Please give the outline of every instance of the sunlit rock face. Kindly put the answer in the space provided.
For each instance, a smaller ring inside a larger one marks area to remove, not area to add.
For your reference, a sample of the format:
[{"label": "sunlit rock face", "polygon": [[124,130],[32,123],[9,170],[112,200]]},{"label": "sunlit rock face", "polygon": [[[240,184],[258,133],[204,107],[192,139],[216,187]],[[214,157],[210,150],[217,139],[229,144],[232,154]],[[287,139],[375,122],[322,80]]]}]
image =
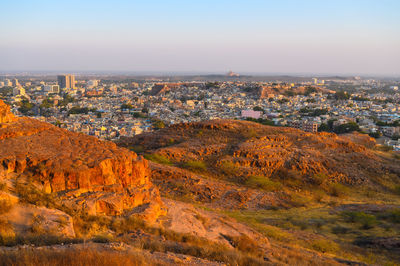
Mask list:
[{"label": "sunlit rock face", "polygon": [[10,111],[10,107],[7,105],[1,100],[0,101],[0,123],[8,123],[13,121],[17,119],[15,117]]},{"label": "sunlit rock face", "polygon": [[17,118],[10,114],[9,107],[0,101],[0,179],[30,179],[38,188],[47,193],[56,193],[64,203],[77,208],[81,208],[92,214],[119,215],[139,207],[144,218],[154,219],[162,213],[161,202],[158,191],[150,181],[150,174],[147,161],[129,150],[118,147],[112,142],[101,141],[94,137],[78,133],[74,133],[37,120],[25,117]]}]

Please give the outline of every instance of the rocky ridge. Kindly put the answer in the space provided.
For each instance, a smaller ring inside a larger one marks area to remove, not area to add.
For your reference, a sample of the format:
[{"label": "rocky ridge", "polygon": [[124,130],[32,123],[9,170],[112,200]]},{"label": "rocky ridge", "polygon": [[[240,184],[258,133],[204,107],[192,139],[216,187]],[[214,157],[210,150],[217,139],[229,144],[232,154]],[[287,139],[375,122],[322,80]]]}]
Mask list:
[{"label": "rocky ridge", "polygon": [[[168,128],[152,133],[142,134],[133,138],[120,140],[120,146],[131,147],[142,146],[146,151],[156,153],[165,157],[176,163],[184,163],[190,161],[204,161],[214,172],[228,166],[235,168],[245,177],[258,175],[270,178],[293,171],[303,176],[305,180],[321,173],[328,176],[328,182],[339,182],[349,184],[359,184],[372,181],[370,177],[387,173],[400,174],[400,167],[377,156],[369,147],[374,146],[374,140],[366,135],[356,134],[344,136],[323,132],[315,134],[291,128],[276,127],[266,126],[252,122],[231,120],[216,120],[210,121],[174,125]],[[357,139],[357,143],[352,141]]]},{"label": "rocky ridge", "polygon": [[[150,181],[150,173],[147,160],[126,149],[117,147],[114,143],[101,141],[93,137],[64,130],[49,124],[25,117],[15,117],[11,114],[7,105],[0,101],[0,182],[7,184],[7,192],[2,192],[1,200],[8,201],[10,197],[18,199],[18,192],[16,187],[21,184],[27,187],[32,187],[42,193],[56,195],[61,204],[76,210],[81,210],[92,215],[107,215],[136,214],[146,219],[154,221],[159,215],[165,214],[158,190]],[[32,217],[31,213],[26,215]]]}]

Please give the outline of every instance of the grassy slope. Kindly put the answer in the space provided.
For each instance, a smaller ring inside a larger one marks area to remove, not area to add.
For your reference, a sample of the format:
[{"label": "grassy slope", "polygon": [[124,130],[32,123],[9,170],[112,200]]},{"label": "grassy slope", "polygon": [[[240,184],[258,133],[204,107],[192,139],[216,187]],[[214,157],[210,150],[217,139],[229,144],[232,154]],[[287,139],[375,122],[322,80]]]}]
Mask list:
[{"label": "grassy slope", "polygon": [[[292,207],[287,209],[258,210],[242,209],[237,210],[219,209],[209,209],[209,205],[197,201],[190,197],[190,189],[181,198],[177,195],[171,196],[177,199],[191,202],[203,208],[225,214],[258,230],[280,245],[288,245],[296,248],[314,250],[330,256],[371,264],[376,263],[384,265],[398,265],[400,261],[399,253],[379,247],[368,247],[354,244],[355,242],[372,237],[400,237],[400,197],[398,181],[398,176],[389,173],[371,177],[372,184],[367,185],[347,186],[339,185],[333,188],[337,193],[325,185],[318,184],[309,184],[295,180],[283,180],[278,178],[264,179],[257,177],[252,177],[244,181],[239,170],[232,165],[215,167],[210,161],[190,161],[183,163],[165,155],[160,148],[149,151],[153,155],[147,155],[147,158],[161,164],[167,164],[196,173],[207,179],[216,179],[264,191],[283,191],[290,194],[293,202]],[[367,209],[357,211],[347,211],[340,208],[349,204],[368,204],[382,206],[382,211],[371,212]],[[376,150],[371,150],[378,158],[395,163],[400,163],[398,154]],[[203,135],[209,132],[200,131]],[[387,209],[383,207],[394,205]]]}]

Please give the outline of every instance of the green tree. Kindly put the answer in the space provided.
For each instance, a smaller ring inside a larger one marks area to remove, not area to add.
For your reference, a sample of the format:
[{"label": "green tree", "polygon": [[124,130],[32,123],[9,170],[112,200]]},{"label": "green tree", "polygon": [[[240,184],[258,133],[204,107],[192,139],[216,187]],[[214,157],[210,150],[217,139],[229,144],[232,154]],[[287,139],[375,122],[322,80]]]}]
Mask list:
[{"label": "green tree", "polygon": [[130,110],[134,108],[131,104],[122,104],[120,108],[122,109],[120,110],[124,110],[129,109]]},{"label": "green tree", "polygon": [[73,107],[69,110],[68,114],[86,114],[90,111],[89,110],[87,107],[83,107],[83,108],[79,106],[75,106]]},{"label": "green tree", "polygon": [[350,99],[351,95],[345,91],[339,91],[335,93],[334,98],[337,100],[345,100]]},{"label": "green tree", "polygon": [[254,108],[253,106],[253,111],[260,111],[264,113],[264,109],[263,108],[259,106],[255,106]]},{"label": "green tree", "polygon": [[331,131],[328,125],[329,124],[323,123],[319,126],[318,131],[320,132],[324,132],[322,131],[326,132],[330,132]]},{"label": "green tree", "polygon": [[40,106],[40,108],[49,108],[53,107],[53,102],[49,99],[47,98],[43,100]]},{"label": "green tree", "polygon": [[315,87],[309,86],[308,86],[305,91],[304,94],[305,96],[309,96],[310,94],[318,92],[318,91]]},{"label": "green tree", "polygon": [[357,123],[352,122],[348,122],[350,123],[347,123],[340,125],[334,129],[335,133],[341,134],[345,133],[349,133],[355,131],[359,131],[360,129]]},{"label": "green tree", "polygon": [[143,113],[139,112],[135,112],[132,114],[134,118],[146,118],[147,116]]},{"label": "green tree", "polygon": [[165,123],[162,121],[157,119],[153,121],[152,124],[153,128],[156,129],[160,129],[165,128]]},{"label": "green tree", "polygon": [[378,138],[382,135],[378,130],[377,132],[373,132],[369,133],[369,137],[370,136],[374,138]]},{"label": "green tree", "polygon": [[26,115],[27,114],[33,109],[34,105],[31,103],[30,103],[28,99],[23,99],[19,104],[18,103],[19,107],[18,109],[21,113]]},{"label": "green tree", "polygon": [[64,94],[63,96],[63,100],[58,103],[58,106],[65,106],[69,103],[72,103],[76,100],[73,97],[68,94]]}]

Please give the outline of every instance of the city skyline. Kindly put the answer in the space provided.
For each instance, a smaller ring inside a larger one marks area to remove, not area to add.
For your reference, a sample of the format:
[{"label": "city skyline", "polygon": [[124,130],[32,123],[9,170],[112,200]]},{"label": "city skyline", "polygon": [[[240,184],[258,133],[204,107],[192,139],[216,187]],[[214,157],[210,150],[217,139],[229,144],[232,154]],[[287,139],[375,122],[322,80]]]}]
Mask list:
[{"label": "city skyline", "polygon": [[284,74],[347,74],[396,76],[400,74],[400,18],[395,14],[400,7],[399,1],[323,1],[287,1],[220,1],[216,3],[209,1],[190,3],[183,1],[151,1],[144,3],[137,1],[87,1],[83,3],[75,1],[60,1],[56,3],[49,1],[21,1],[15,2],[7,1],[3,5],[2,25],[7,25],[0,29],[0,71],[41,71],[76,72],[81,71],[159,73],[225,73],[231,69],[237,73]]}]

